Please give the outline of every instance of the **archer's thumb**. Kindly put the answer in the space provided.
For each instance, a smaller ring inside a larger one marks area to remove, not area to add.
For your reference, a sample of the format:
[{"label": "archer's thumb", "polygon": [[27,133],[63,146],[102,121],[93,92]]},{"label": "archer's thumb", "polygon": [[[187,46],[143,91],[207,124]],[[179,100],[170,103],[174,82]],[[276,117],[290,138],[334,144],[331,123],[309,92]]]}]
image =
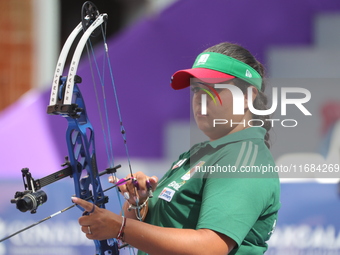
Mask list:
[{"label": "archer's thumb", "polygon": [[71,201],[78,205],[82,207],[85,211],[91,211],[93,207],[93,204],[89,202],[84,200],[77,197],[72,197],[71,199],[73,200]]},{"label": "archer's thumb", "polygon": [[155,190],[156,186],[157,188],[158,182],[158,177],[154,176],[153,176],[149,178],[149,181],[151,185],[153,190]]}]

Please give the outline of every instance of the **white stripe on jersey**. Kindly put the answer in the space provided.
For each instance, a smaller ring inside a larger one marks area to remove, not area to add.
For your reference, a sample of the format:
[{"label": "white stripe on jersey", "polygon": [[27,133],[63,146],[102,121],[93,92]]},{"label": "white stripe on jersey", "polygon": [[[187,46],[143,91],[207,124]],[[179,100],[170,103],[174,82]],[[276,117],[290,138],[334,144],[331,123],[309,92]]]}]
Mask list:
[{"label": "white stripe on jersey", "polygon": [[254,165],[255,162],[257,157],[258,151],[258,145],[254,145],[253,142],[249,141],[242,143],[241,148],[236,161],[235,166],[238,169],[243,158],[243,161],[241,165],[244,166],[248,165],[250,166]]}]

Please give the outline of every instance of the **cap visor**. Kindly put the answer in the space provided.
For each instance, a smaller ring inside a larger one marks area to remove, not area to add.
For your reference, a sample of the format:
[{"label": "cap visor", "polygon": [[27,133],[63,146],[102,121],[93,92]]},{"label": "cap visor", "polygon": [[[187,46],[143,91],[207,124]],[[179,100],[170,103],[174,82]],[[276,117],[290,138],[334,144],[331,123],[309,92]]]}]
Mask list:
[{"label": "cap visor", "polygon": [[177,71],[172,77],[171,85],[173,89],[177,90],[185,88],[189,86],[190,86],[190,78],[197,78],[203,81],[203,82],[212,83],[218,83],[226,81],[235,78],[234,76],[230,75],[217,71],[205,68],[194,68],[192,69],[188,69]]}]

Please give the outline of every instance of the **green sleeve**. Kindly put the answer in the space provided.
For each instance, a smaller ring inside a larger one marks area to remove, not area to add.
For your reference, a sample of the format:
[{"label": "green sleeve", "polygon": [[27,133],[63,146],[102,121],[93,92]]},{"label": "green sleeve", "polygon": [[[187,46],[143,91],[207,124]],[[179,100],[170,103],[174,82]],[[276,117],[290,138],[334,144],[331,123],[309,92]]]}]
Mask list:
[{"label": "green sleeve", "polygon": [[264,189],[265,181],[271,179],[249,178],[208,178],[204,187],[202,205],[197,229],[205,228],[213,230],[226,235],[233,239],[238,245],[240,245],[255,223],[265,209],[267,199],[268,201],[267,189]]}]

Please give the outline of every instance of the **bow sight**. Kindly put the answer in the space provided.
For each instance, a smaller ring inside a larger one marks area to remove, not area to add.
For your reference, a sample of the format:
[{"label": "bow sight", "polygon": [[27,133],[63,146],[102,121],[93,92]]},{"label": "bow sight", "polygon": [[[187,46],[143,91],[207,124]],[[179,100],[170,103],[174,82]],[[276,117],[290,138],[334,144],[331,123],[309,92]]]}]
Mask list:
[{"label": "bow sight", "polygon": [[66,157],[66,162],[62,165],[67,167],[54,173],[40,179],[35,180],[32,176],[28,168],[24,168],[21,170],[22,174],[25,191],[17,191],[15,194],[14,199],[11,200],[11,203],[16,203],[16,208],[22,212],[30,210],[31,214],[36,213],[37,207],[41,205],[47,201],[47,196],[45,192],[41,188],[45,186],[68,176],[72,176],[72,168],[69,162]]},{"label": "bow sight", "polygon": [[11,200],[11,203],[15,203],[18,210],[22,212],[26,212],[26,211],[30,210],[32,214],[37,212],[36,211],[37,207],[47,201],[47,196],[45,192],[41,190],[38,190],[40,185],[40,180],[35,181],[32,177],[30,172],[28,168],[24,168],[20,171],[22,171],[24,186],[26,190],[22,192],[18,191],[15,194],[14,199]]},{"label": "bow sight", "polygon": [[[66,161],[62,166],[67,166],[67,167],[40,179],[34,179],[31,174],[28,168],[24,168],[21,170],[25,189],[24,191],[17,191],[14,196],[14,199],[11,199],[11,203],[16,204],[16,208],[22,212],[30,211],[33,215],[37,211],[37,207],[41,205],[47,201],[47,196],[45,192],[41,188],[59,180],[69,176],[72,177],[72,168],[69,161],[67,156]],[[107,169],[99,173],[99,176],[103,176],[101,175],[116,173],[117,169],[121,167],[121,165],[117,165],[117,166]],[[84,183],[89,176],[86,176],[81,179]],[[108,199],[105,195],[105,203],[108,203]]]}]

